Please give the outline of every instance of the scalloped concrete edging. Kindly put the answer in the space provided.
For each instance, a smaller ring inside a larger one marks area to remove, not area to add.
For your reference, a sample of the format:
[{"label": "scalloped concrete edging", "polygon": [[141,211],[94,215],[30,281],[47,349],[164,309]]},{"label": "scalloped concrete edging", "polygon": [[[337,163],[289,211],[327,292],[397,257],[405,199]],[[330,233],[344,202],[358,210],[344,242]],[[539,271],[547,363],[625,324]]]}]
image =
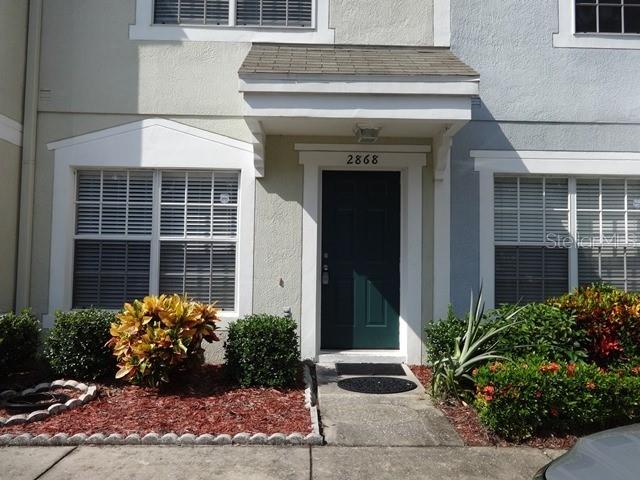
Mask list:
[{"label": "scalloped concrete edging", "polygon": [[0,435],[0,446],[51,446],[104,445],[312,445],[316,446],[323,445],[325,438],[321,435],[317,403],[317,391],[310,365],[305,361],[304,366],[305,396],[305,406],[309,410],[312,424],[312,432],[306,435],[296,432],[290,434],[276,433],[269,435],[262,433],[251,434],[243,432],[234,435],[222,434],[217,435],[207,434],[203,435],[167,433],[162,435],[152,432],[141,435],[136,433],[131,435],[96,433],[89,435],[83,433],[72,435],[61,433],[53,435],[44,434],[34,435],[28,433],[18,434],[6,434]]},{"label": "scalloped concrete edging", "polygon": [[72,380],[59,379],[49,383],[41,383],[32,388],[28,388],[19,392],[14,390],[7,390],[0,392],[0,399],[7,400],[21,396],[42,391],[47,390],[53,387],[64,387],[71,388],[79,392],[79,396],[70,399],[64,403],[56,403],[50,406],[45,410],[38,410],[25,414],[19,414],[11,416],[7,418],[0,418],[0,426],[9,426],[22,424],[42,420],[66,410],[78,407],[85,404],[94,399],[97,395],[97,387],[94,385],[88,385]]}]

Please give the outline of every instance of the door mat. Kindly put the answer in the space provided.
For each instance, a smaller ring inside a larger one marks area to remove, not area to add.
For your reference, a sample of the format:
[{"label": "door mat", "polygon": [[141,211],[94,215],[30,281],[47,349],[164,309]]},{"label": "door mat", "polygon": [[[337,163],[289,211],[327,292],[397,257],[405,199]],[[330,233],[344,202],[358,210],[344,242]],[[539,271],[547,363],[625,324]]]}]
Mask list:
[{"label": "door mat", "polygon": [[337,382],[338,387],[351,392],[370,394],[390,394],[406,392],[416,389],[417,385],[413,382],[405,379],[390,377],[375,376],[371,377],[356,377],[344,379]]},{"label": "door mat", "polygon": [[377,375],[392,376],[407,376],[401,364],[362,363],[337,363],[336,366],[337,374],[341,376],[344,375],[362,375],[373,376]]}]

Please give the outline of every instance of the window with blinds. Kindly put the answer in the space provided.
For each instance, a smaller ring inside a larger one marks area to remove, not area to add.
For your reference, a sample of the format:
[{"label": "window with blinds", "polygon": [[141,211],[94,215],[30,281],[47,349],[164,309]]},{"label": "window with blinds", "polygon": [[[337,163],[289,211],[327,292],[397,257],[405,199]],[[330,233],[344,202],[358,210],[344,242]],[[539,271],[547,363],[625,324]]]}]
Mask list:
[{"label": "window with blinds", "polygon": [[637,243],[640,230],[640,180],[620,179],[576,179],[578,259],[578,277],[580,285],[596,282],[604,282],[626,290],[640,290],[640,250]]},{"label": "window with blinds", "polygon": [[[312,25],[313,0],[155,0],[154,7],[154,24],[188,24],[253,26],[276,27],[308,27]],[[230,12],[235,11],[235,18],[230,18]]]},{"label": "window with blinds", "polygon": [[77,172],[73,300],[73,308],[96,306],[106,308],[120,308],[125,301],[143,297],[151,292],[184,294],[204,302],[217,302],[219,307],[226,310],[235,310],[239,172],[218,171],[82,170]]},{"label": "window with blinds", "polygon": [[[494,182],[495,300],[496,304],[538,301],[561,294],[574,287],[597,282],[604,282],[627,290],[640,291],[640,247],[638,236],[640,229],[640,180],[619,178],[577,178],[496,176]],[[571,279],[570,271],[578,272]]]},{"label": "window with blinds", "polygon": [[567,250],[563,248],[550,248],[549,239],[557,237],[563,237],[569,234],[569,219],[568,182],[566,178],[503,177],[496,177],[494,194],[495,284],[496,304],[538,301],[565,292],[568,287],[568,257]]}]

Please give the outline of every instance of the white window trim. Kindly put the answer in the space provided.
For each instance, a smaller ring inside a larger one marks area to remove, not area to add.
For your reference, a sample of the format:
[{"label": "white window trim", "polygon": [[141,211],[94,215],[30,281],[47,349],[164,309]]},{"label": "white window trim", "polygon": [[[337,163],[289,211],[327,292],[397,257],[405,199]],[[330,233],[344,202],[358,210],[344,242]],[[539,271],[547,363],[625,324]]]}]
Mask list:
[{"label": "white window trim", "polygon": [[575,33],[575,4],[573,0],[558,0],[559,12],[559,32],[553,34],[553,46],[560,48],[578,48],[623,49],[640,49],[640,34],[613,34],[591,33]]},{"label": "white window trim", "polygon": [[[640,176],[640,152],[584,152],[562,151],[509,151],[471,150],[470,155],[474,162],[474,168],[479,174],[479,281],[483,285],[486,308],[493,308],[495,297],[494,191],[494,178],[496,174],[533,175],[549,175],[609,177],[613,176]],[[577,285],[577,261],[570,261],[569,270],[570,287]],[[570,196],[571,206],[575,213],[575,185],[570,186]]]},{"label": "white window trim", "polygon": [[433,32],[434,46],[450,47],[451,43],[451,11],[450,0],[433,0]]},{"label": "white window trim", "polygon": [[[136,0],[136,23],[129,27],[129,38],[133,40],[178,41],[213,41],[246,42],[299,43],[309,43],[330,44],[334,43],[334,30],[329,28],[329,0],[313,0],[312,26],[308,28],[304,27],[249,27],[230,25],[221,26],[215,25],[154,25],[153,16],[154,0]],[[230,7],[230,18],[234,18],[234,9]]]},{"label": "white window trim", "polygon": [[0,139],[8,142],[20,147],[22,144],[22,132],[23,128],[21,124],[10,118],[0,114]]},{"label": "white window trim", "polygon": [[[321,214],[322,170],[380,170],[401,172],[401,214],[400,307],[399,351],[384,351],[398,356],[410,363],[420,363],[422,352],[422,202],[423,195],[422,171],[426,164],[426,153],[431,149],[424,145],[421,152],[416,152],[415,146],[397,146],[381,148],[379,164],[350,168],[346,166],[346,154],[375,151],[376,146],[348,145],[314,145],[296,144],[295,148],[299,151],[299,160],[304,168],[303,193],[303,231],[301,318],[301,346],[302,358],[317,359],[320,353],[320,325],[321,319],[320,304],[320,248],[322,235]],[[381,352],[373,351],[372,356],[379,356]]]},{"label": "white window trim", "polygon": [[[75,218],[74,202],[75,196],[75,171],[83,168],[177,170],[240,170],[240,177],[236,263],[236,307],[233,312],[221,312],[222,328],[226,328],[227,323],[252,312],[253,288],[254,222],[255,178],[257,174],[254,164],[254,145],[164,119],[148,119],[48,144],[48,150],[54,150],[54,170],[49,284],[49,311],[44,317],[44,327],[53,326],[53,315],[58,310],[65,311],[71,309],[73,280],[73,245]],[[159,273],[152,260],[151,267],[155,276]]]}]

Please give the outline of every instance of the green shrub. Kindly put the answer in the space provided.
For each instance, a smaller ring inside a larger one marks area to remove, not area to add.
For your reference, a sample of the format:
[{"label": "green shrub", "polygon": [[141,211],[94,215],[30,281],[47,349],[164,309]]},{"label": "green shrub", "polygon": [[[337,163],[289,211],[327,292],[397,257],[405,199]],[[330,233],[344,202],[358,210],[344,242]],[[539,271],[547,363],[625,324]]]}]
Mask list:
[{"label": "green shrub", "polygon": [[[511,323],[515,320],[516,324],[498,340],[495,348],[507,357],[513,358],[531,355],[537,355],[550,360],[578,361],[586,358],[587,354],[583,346],[586,342],[586,337],[583,330],[577,328],[575,318],[568,312],[549,305],[532,303],[522,307],[504,306],[492,312],[492,325],[499,326]],[[516,310],[515,316],[509,317]]]},{"label": "green shrub", "polygon": [[576,326],[583,331],[587,338],[586,346],[590,359],[602,366],[607,366],[623,363],[629,359],[640,356],[640,294],[623,291],[610,286],[596,284],[580,288],[571,293],[547,302],[576,317]]},{"label": "green shrub", "polygon": [[540,357],[530,357],[514,362],[501,363],[497,362],[479,368],[474,374],[477,394],[475,404],[482,422],[493,431],[508,439],[519,440],[541,433],[581,432],[629,423],[640,419],[640,368],[623,371],[604,371],[594,364],[580,363],[551,362]]},{"label": "green shrub", "polygon": [[467,324],[466,320],[456,316],[450,305],[447,318],[427,324],[425,331],[425,344],[428,360],[432,364],[452,354],[454,349],[456,339],[463,336],[467,328]]},{"label": "green shrub", "polygon": [[37,318],[31,314],[30,310],[23,310],[20,314],[8,313],[0,315],[0,374],[5,375],[10,372],[12,367],[21,366],[34,360],[37,354],[41,333],[40,324]]},{"label": "green shrub", "polygon": [[115,321],[115,314],[108,311],[93,309],[66,312],[56,312],[56,318],[54,326],[49,333],[45,343],[45,356],[54,372],[59,375],[66,377],[93,379],[103,376],[112,374],[115,370],[115,360],[109,348],[104,345],[111,337],[109,332],[111,322]]},{"label": "green shrub", "polygon": [[254,386],[277,387],[284,387],[293,385],[298,378],[300,366],[297,330],[297,325],[292,319],[262,314],[264,315],[251,315],[232,323],[229,328],[227,341],[225,343],[225,354],[226,368],[229,375],[243,387]]}]

